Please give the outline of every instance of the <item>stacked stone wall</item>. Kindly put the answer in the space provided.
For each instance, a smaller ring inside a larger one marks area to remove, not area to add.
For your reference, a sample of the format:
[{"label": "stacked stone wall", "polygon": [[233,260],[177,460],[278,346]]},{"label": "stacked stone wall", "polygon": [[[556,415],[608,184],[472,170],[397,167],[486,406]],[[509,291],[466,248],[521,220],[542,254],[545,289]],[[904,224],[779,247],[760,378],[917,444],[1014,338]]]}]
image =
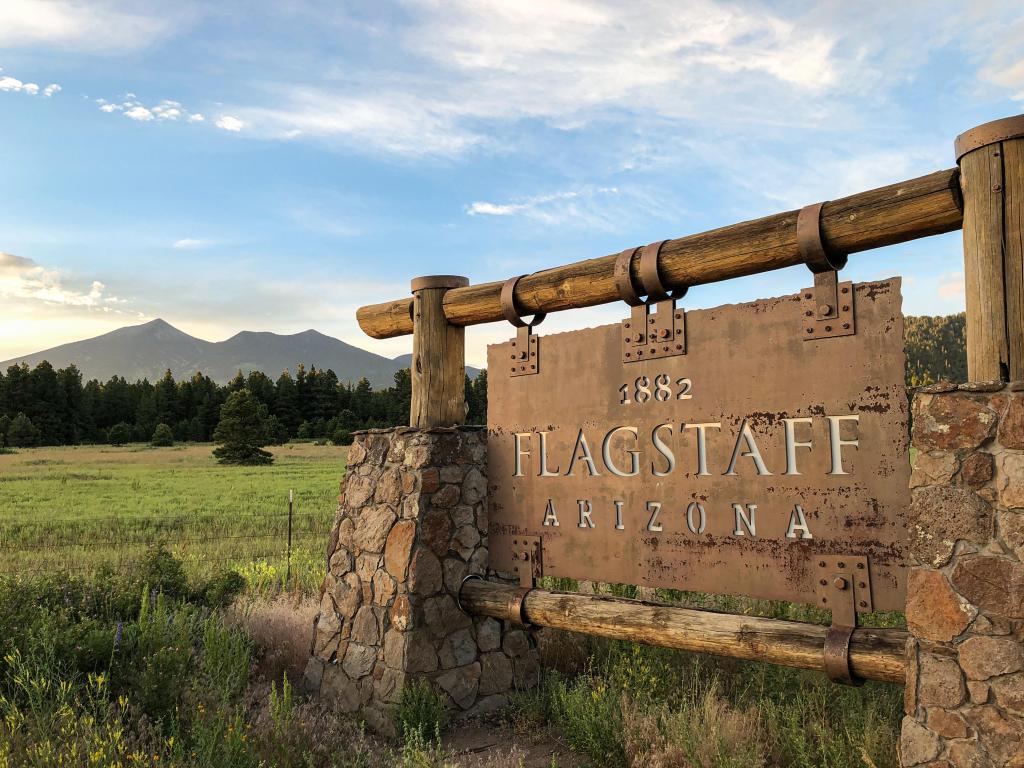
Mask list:
[{"label": "stacked stone wall", "polygon": [[954,386],[941,384],[919,391],[913,403],[913,445],[918,451],[913,472],[910,540],[914,566],[909,573],[906,615],[910,634],[905,709],[900,749],[902,765],[937,768],[1001,766],[1024,767],[1024,390],[1024,384],[979,383]]},{"label": "stacked stone wall", "polygon": [[327,571],[304,685],[345,712],[361,714],[375,731],[393,733],[393,708],[404,686],[418,677],[428,680],[443,694],[450,708],[460,713],[482,712],[504,706],[509,690],[534,684],[539,674],[535,639],[524,629],[490,618],[472,618],[459,609],[456,597],[467,575],[486,575],[488,563],[486,433],[481,428],[371,430],[355,433],[327,555]]}]

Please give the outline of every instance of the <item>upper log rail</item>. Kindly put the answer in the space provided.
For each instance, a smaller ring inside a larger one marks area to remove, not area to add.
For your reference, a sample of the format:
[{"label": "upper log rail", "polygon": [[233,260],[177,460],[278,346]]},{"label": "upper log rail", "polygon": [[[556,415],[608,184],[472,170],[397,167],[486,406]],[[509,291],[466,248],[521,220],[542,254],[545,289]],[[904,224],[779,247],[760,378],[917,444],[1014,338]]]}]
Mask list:
[{"label": "upper log rail", "polygon": [[[821,226],[824,245],[833,252],[850,254],[960,229],[964,221],[958,169],[954,168],[827,202],[821,212]],[[794,210],[666,241],[660,251],[659,273],[669,289],[705,284],[802,264],[795,235],[798,211]],[[514,303],[524,315],[540,311],[548,313],[619,301],[613,274],[615,254],[548,269],[521,278],[516,285]],[[500,302],[502,281],[451,289],[444,295],[444,312],[449,324],[464,326],[504,320]],[[356,314],[362,331],[375,338],[389,338],[413,333],[412,297],[361,307]],[[639,285],[639,257],[631,265],[633,280]]]}]

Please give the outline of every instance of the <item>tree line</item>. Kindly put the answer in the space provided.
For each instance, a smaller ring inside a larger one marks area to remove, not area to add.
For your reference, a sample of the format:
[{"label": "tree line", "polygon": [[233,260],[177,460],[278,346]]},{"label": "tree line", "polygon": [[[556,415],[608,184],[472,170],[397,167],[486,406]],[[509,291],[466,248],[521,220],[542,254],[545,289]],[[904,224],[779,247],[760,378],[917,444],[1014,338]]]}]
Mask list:
[{"label": "tree line", "polygon": [[[375,390],[365,378],[353,385],[340,381],[334,371],[299,365],[294,376],[286,370],[275,381],[260,371],[236,375],[227,385],[219,385],[201,372],[177,382],[169,371],[159,380],[129,382],[117,375],[104,382],[93,380],[84,383],[75,365],[57,370],[44,361],[31,370],[24,363],[0,373],[0,445],[20,446],[143,441],[211,441],[220,419],[222,407],[231,393],[247,389],[257,401],[270,444],[296,438],[329,439],[344,443],[356,429],[397,426],[408,423],[411,395],[410,371],[406,369],[396,372],[392,386]],[[941,380],[966,381],[965,314],[938,317],[907,317],[905,326],[906,382],[910,388]],[[487,370],[474,379],[465,378],[469,423],[485,424],[487,409]],[[155,433],[159,425],[167,425],[158,437]]]},{"label": "tree line", "polygon": [[[174,441],[210,442],[220,420],[222,407],[232,393],[246,389],[257,400],[270,445],[297,438],[349,441],[352,430],[396,426],[408,423],[411,395],[410,369],[396,371],[393,386],[376,389],[364,378],[354,385],[340,380],[333,370],[299,365],[294,376],[287,369],[275,380],[261,372],[239,373],[224,386],[199,372],[178,382],[168,370],[156,383],[145,380],[130,382],[117,375],[104,382],[93,380],[83,383],[80,371],[73,365],[58,370],[45,361],[31,369],[25,364],[12,366],[0,374],[0,446],[69,445],[85,443],[149,442],[154,439],[158,426],[165,425]],[[487,379],[485,370],[472,380],[466,377],[466,395],[469,423],[485,424]],[[160,441],[166,442],[168,435],[161,429]]]}]

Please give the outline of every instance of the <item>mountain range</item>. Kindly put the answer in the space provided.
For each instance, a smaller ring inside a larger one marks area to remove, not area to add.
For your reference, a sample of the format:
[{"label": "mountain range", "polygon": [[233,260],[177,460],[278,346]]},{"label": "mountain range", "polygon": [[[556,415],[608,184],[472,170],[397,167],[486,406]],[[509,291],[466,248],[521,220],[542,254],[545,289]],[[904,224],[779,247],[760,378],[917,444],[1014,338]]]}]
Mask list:
[{"label": "mountain range", "polygon": [[[375,388],[393,385],[394,372],[409,367],[411,355],[407,354],[391,359],[356,347],[312,329],[289,335],[261,332],[243,331],[224,341],[210,342],[182,332],[160,318],[140,325],[124,327],[96,337],[66,344],[0,363],[0,370],[23,362],[32,367],[45,360],[57,369],[73,364],[79,368],[84,380],[96,379],[104,381],[117,374],[130,381],[146,378],[154,382],[169,369],[176,379],[187,378],[199,370],[219,383],[227,383],[240,369],[243,373],[258,370],[275,379],[286,369],[294,370],[298,364],[333,370],[342,381],[356,382],[365,376]],[[478,370],[467,366],[469,376],[475,376]]]}]

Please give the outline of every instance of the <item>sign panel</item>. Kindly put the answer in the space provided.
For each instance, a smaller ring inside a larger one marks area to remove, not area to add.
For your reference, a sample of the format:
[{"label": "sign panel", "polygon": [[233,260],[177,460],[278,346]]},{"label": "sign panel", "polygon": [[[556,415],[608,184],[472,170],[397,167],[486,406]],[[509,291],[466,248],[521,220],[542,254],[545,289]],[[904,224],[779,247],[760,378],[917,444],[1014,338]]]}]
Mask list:
[{"label": "sign panel", "polygon": [[543,575],[813,603],[826,558],[831,569],[838,556],[847,556],[869,571],[870,579],[858,585],[858,609],[903,610],[909,472],[908,405],[904,382],[903,324],[899,279],[854,286],[856,330],[852,335],[806,340],[800,294],[685,313],[685,354],[624,363],[622,324],[541,336],[536,344],[537,374],[510,376],[510,361],[516,360],[512,341],[488,348],[489,391],[488,444],[490,494],[489,531],[492,568],[512,572],[524,537],[540,537]]}]

